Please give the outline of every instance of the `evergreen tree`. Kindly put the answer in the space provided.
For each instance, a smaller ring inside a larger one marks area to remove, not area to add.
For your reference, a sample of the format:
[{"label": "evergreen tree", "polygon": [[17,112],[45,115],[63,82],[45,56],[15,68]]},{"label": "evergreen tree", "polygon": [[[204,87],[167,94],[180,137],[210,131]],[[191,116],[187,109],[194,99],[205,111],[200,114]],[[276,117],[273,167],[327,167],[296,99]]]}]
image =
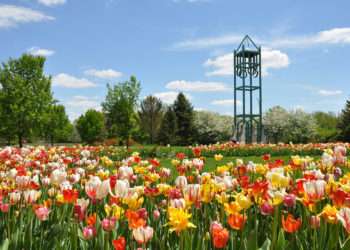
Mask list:
[{"label": "evergreen tree", "polygon": [[349,99],[346,103],[345,108],[343,109],[339,120],[338,127],[340,131],[340,139],[344,141],[350,142],[350,101]]},{"label": "evergreen tree", "polygon": [[152,144],[154,143],[158,133],[161,123],[163,115],[163,106],[161,100],[153,96],[148,96],[141,102],[139,114],[140,126],[142,130],[146,133],[148,138],[148,142]]},{"label": "evergreen tree", "polygon": [[172,145],[176,143],[176,115],[172,108],[173,107],[168,107],[166,111],[162,120],[161,125],[158,136],[158,140],[162,145],[170,144]]},{"label": "evergreen tree", "polygon": [[191,104],[188,100],[183,93],[180,92],[177,97],[177,98],[174,103],[174,111],[176,115],[177,127],[176,136],[177,134],[177,144],[180,145],[191,145],[193,142],[195,138],[194,133],[195,135],[194,117],[194,113],[193,108]]}]

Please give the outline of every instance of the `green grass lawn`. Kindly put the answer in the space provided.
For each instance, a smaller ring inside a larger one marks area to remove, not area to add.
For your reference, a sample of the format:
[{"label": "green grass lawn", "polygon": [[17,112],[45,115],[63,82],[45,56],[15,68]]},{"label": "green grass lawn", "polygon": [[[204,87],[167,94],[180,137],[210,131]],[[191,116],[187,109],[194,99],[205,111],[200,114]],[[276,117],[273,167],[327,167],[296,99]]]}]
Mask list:
[{"label": "green grass lawn", "polygon": [[[216,166],[224,165],[228,162],[234,162],[235,164],[236,159],[241,159],[246,163],[250,162],[248,161],[252,161],[255,163],[262,163],[263,161],[261,157],[262,156],[250,156],[248,157],[224,157],[221,161],[217,162],[214,158],[206,158],[206,162],[203,171],[206,172],[214,171],[216,168]],[[165,158],[161,158],[160,161],[162,166],[165,167],[172,169],[174,174],[178,174],[177,173],[174,167],[172,166],[171,161],[173,159]],[[289,161],[290,157],[288,156],[282,156],[278,157],[271,157],[271,161],[273,161],[277,159],[282,159],[286,163]]]}]

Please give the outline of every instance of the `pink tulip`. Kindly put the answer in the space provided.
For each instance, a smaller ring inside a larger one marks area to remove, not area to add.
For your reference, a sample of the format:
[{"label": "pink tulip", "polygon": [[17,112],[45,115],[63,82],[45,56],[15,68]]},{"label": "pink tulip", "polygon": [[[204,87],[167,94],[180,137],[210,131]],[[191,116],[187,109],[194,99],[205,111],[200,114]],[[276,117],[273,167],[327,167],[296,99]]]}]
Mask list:
[{"label": "pink tulip", "polygon": [[270,215],[272,214],[274,210],[273,206],[266,201],[266,202],[263,203],[260,207],[260,211],[262,215]]},{"label": "pink tulip", "polygon": [[158,209],[157,209],[153,211],[153,217],[156,221],[160,216],[160,213]]},{"label": "pink tulip", "polygon": [[8,203],[5,203],[0,205],[0,209],[3,213],[7,213],[9,211],[9,207],[10,207]]},{"label": "pink tulip", "polygon": [[116,224],[116,219],[114,218],[110,219],[106,218],[104,219],[103,219],[101,223],[103,230],[109,232],[113,230],[115,228]]},{"label": "pink tulip", "polygon": [[40,207],[36,209],[35,212],[35,213],[37,217],[40,221],[44,221],[48,219],[48,214],[49,216],[50,210],[46,207]]},{"label": "pink tulip", "polygon": [[285,206],[288,207],[294,207],[296,203],[296,198],[294,194],[288,194],[284,196],[284,201],[283,201]]},{"label": "pink tulip", "polygon": [[96,231],[95,227],[91,226],[87,226],[83,228],[83,235],[86,240],[90,240],[91,239],[96,235]]}]

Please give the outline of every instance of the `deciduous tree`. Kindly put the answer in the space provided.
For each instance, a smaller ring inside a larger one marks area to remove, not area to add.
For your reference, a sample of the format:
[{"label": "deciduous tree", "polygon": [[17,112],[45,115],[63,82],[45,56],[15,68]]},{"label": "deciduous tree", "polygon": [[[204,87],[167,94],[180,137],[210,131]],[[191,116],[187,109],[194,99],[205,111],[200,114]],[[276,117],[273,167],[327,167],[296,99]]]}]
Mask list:
[{"label": "deciduous tree", "polygon": [[39,133],[38,128],[41,128],[44,116],[53,100],[52,101],[51,84],[51,78],[44,74],[44,70],[45,58],[24,54],[18,59],[10,59],[0,67],[0,92],[1,120],[5,121],[2,125],[2,131],[10,135],[14,135],[17,137],[19,146],[22,147],[24,138],[28,138],[35,133]]},{"label": "deciduous tree", "polygon": [[133,76],[131,76],[129,81],[122,82],[117,84],[113,86],[107,85],[108,92],[105,100],[102,104],[103,111],[106,115],[108,133],[110,137],[116,136],[124,141],[128,148],[129,144],[129,140],[134,130],[137,126],[136,108],[139,95],[140,91],[140,82]]},{"label": "deciduous tree", "polygon": [[65,107],[62,105],[53,104],[49,109],[49,110],[45,116],[45,122],[43,130],[44,137],[45,136],[50,142],[52,146],[55,142],[67,142],[71,136],[73,132],[73,126],[69,120],[69,119],[65,111]]},{"label": "deciduous tree", "polygon": [[104,114],[101,112],[91,109],[84,114],[79,117],[76,123],[76,127],[82,140],[83,141],[90,144],[99,141],[103,140],[105,135],[105,123]]}]

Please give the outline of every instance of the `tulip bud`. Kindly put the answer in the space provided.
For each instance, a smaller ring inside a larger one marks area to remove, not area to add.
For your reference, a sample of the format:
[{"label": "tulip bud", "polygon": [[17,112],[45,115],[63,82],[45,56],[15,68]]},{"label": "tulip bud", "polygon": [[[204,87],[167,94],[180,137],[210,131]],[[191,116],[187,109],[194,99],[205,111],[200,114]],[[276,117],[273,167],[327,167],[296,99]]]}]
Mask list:
[{"label": "tulip bud", "polygon": [[296,198],[294,194],[288,194],[284,196],[284,201],[283,201],[285,206],[288,207],[294,207],[296,203]]},{"label": "tulip bud", "polygon": [[273,206],[266,201],[260,206],[260,211],[262,215],[269,215],[273,214],[274,209]]},{"label": "tulip bud", "polygon": [[112,231],[115,227],[116,223],[116,220],[112,218],[113,219],[109,219],[105,218],[106,219],[103,219],[101,223],[103,230],[108,232]]},{"label": "tulip bud", "polygon": [[95,228],[91,226],[86,226],[88,227],[84,227],[83,231],[83,235],[86,240],[88,240],[92,238],[96,235],[96,230]]},{"label": "tulip bud", "polygon": [[48,214],[49,216],[50,210],[48,208],[44,207],[40,207],[36,209],[35,212],[35,213],[37,217],[40,221],[44,221],[48,219]]},{"label": "tulip bud", "polygon": [[314,215],[310,217],[310,222],[311,228],[316,229],[320,227],[320,217],[316,216],[314,216]]},{"label": "tulip bud", "polygon": [[158,209],[157,209],[153,211],[153,216],[155,220],[158,220],[159,216],[160,218],[160,213]]},{"label": "tulip bud", "polygon": [[9,207],[10,207],[8,203],[4,203],[6,204],[1,204],[0,207],[1,212],[6,213],[9,211]]}]

